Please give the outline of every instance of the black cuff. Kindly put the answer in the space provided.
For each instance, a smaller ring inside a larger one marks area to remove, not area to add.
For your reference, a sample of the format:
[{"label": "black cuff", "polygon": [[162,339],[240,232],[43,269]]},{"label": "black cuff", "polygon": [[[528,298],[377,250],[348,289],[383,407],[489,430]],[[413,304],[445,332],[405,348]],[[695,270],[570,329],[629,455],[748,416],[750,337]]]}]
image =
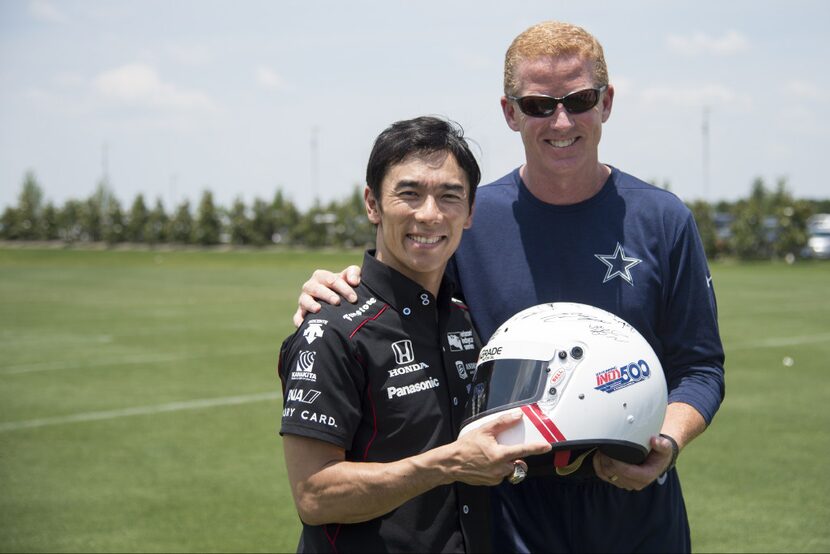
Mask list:
[{"label": "black cuff", "polygon": [[667,468],[661,476],[665,475],[674,468],[679,454],[679,447],[675,439],[669,435],[661,433],[660,432],[660,436],[670,441],[672,448],[672,454],[670,462]]}]

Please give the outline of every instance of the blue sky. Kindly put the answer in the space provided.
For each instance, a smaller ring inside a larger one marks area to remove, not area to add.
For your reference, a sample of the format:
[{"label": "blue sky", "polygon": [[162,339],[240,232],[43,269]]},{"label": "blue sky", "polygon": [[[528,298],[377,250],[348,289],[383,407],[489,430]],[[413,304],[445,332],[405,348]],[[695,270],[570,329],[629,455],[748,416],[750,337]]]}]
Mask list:
[{"label": "blue sky", "polygon": [[[515,35],[539,20],[560,19],[584,26],[602,41],[617,97],[600,146],[601,160],[647,180],[666,183],[683,199],[734,199],[746,195],[753,179],[760,176],[770,183],[784,176],[797,197],[830,197],[820,161],[830,150],[828,72],[830,3],[819,0],[761,1],[518,1],[511,2],[426,0],[377,2],[150,0],[0,0],[0,207],[15,203],[25,171],[34,170],[48,199],[59,203],[91,194],[106,164],[112,188],[125,205],[140,192],[151,202],[160,197],[168,208],[187,198],[194,202],[206,188],[226,207],[235,199],[271,198],[278,187],[305,210],[315,198],[341,198],[362,182],[366,160],[375,136],[392,121],[431,113],[458,120],[477,145],[485,183],[506,173],[523,162],[520,138],[505,125],[499,106],[503,53]],[[709,109],[708,187],[704,175],[702,125],[705,106]]]}]

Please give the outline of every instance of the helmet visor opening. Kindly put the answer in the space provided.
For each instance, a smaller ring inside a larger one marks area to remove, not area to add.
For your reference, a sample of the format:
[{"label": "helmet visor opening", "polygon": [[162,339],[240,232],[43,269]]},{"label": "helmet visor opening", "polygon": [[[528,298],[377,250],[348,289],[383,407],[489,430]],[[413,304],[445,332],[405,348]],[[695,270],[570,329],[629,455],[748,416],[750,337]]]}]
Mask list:
[{"label": "helmet visor opening", "polygon": [[537,401],[542,397],[543,392],[544,378],[549,362],[544,360],[510,359],[496,359],[481,364],[477,369],[473,381],[470,398],[467,404],[464,425],[489,414]]}]

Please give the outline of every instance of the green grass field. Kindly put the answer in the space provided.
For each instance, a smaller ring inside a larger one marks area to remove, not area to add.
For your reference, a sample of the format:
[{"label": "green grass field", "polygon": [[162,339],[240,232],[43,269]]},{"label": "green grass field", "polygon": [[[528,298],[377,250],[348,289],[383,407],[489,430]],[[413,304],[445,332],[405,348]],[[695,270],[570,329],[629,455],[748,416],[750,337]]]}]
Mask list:
[{"label": "green grass field", "polygon": [[[0,551],[294,551],[299,527],[285,477],[277,426],[281,410],[275,369],[278,346],[289,332],[299,286],[314,267],[338,268],[360,261],[360,253],[39,250],[4,248],[0,255]],[[713,266],[723,336],[727,349],[727,398],[710,430],[682,454],[679,464],[697,552],[830,552],[830,486],[825,476],[830,444],[830,380],[826,368],[830,353],[830,263],[719,265]]]}]

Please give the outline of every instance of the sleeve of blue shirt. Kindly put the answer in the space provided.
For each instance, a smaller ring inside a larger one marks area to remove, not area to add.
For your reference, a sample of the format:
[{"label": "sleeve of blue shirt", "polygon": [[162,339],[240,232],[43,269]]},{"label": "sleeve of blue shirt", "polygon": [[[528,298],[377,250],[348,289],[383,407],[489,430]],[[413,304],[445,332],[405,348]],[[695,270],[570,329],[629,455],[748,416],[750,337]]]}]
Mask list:
[{"label": "sleeve of blue shirt", "polygon": [[662,336],[670,402],[683,402],[695,408],[709,425],[725,395],[724,368],[724,353],[718,329],[716,300],[712,281],[705,255],[693,217],[690,213],[686,222],[681,228],[672,248],[670,258],[670,280],[665,288],[664,311],[661,315]]}]

